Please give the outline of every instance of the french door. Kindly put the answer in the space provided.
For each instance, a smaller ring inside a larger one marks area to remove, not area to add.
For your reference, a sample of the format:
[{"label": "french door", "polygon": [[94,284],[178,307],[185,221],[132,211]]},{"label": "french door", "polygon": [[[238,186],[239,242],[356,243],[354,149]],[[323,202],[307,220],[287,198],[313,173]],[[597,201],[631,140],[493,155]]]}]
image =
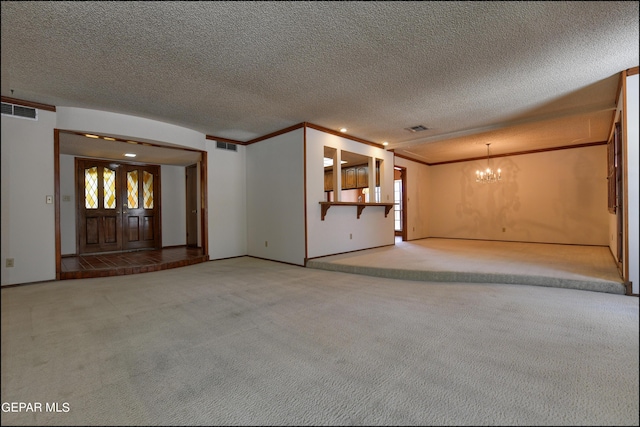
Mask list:
[{"label": "french door", "polygon": [[159,167],[154,165],[139,165],[88,159],[76,159],[77,245],[79,254],[132,250],[154,248],[160,248],[160,184]]}]

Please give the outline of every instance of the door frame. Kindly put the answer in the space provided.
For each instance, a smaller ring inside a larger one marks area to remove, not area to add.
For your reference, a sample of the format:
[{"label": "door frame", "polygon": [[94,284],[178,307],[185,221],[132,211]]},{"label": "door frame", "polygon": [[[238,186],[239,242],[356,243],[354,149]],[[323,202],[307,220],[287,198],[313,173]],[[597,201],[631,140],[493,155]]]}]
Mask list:
[{"label": "door frame", "polygon": [[619,272],[624,278],[624,261],[625,247],[624,249],[625,231],[624,227],[625,221],[625,193],[623,171],[622,133],[622,125],[621,121],[617,121],[614,125],[613,139],[614,149],[614,154],[615,174],[613,178],[615,181],[615,189],[616,197],[615,201],[616,219],[616,236],[617,240],[616,249],[616,254],[615,258]]},{"label": "door frame", "polygon": [[[83,254],[122,251],[122,202],[121,198],[122,186],[120,174],[116,167],[108,161],[75,157],[74,162],[74,173],[76,233],[76,254]],[[116,206],[110,209],[104,208],[100,191],[103,181],[100,177],[101,166],[103,171],[106,167],[115,168],[116,179],[114,183],[116,198]],[[85,205],[86,195],[82,195],[85,189],[85,181],[82,176],[82,171],[86,173],[86,168],[90,165],[94,165],[98,170],[97,206],[88,213]],[[91,244],[86,243],[89,218],[98,218],[96,229],[97,237],[96,242]],[[114,241],[108,242],[104,241],[106,227],[104,223],[105,218],[115,219],[115,226]],[[89,244],[95,252],[88,249]]]},{"label": "door frame", "polygon": [[[61,245],[62,245],[60,224],[61,220],[60,159],[60,133],[80,134],[84,134],[84,132],[54,128],[54,144],[53,148],[54,154],[54,193],[55,239],[55,256],[56,280],[61,280],[62,264]],[[207,151],[187,148],[181,148],[169,147],[178,150],[197,152],[200,154],[200,172],[199,176],[200,182],[200,233],[202,255],[208,258],[208,195],[207,184],[208,180],[207,167],[208,162],[207,157]],[[167,146],[156,144],[146,143],[147,146],[156,147],[167,148]],[[160,230],[163,226],[160,222]],[[109,143],[106,139],[104,142]]]},{"label": "door frame", "polygon": [[[197,163],[185,167],[186,211],[186,243],[187,247],[198,247],[198,234],[197,232],[199,224],[197,215],[192,220],[192,206],[190,205],[190,201],[195,203],[196,214],[197,214],[198,204],[197,188],[198,186],[197,177],[198,165]],[[191,236],[189,234],[190,227],[195,227],[196,233],[194,245],[190,240]],[[196,169],[193,178],[194,182],[190,182],[189,173],[191,169]],[[193,221],[193,224],[189,224]]]},{"label": "door frame", "polygon": [[[396,169],[400,171],[401,181],[401,204],[402,202],[401,219],[402,229],[399,234],[403,242],[407,240],[407,194],[406,190],[407,176],[407,168],[402,166],[394,165],[394,172]],[[394,235],[399,235],[395,233],[397,233],[394,226]],[[395,182],[395,175],[394,180]]]}]

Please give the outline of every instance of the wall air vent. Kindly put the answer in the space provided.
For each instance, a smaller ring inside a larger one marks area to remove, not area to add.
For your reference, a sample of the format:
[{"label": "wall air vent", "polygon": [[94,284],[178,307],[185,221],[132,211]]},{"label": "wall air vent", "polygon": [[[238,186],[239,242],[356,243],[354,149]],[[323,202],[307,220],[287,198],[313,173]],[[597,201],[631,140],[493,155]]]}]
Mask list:
[{"label": "wall air vent", "polygon": [[216,141],[216,148],[221,149],[223,149],[231,151],[237,151],[237,145],[232,143],[227,143],[219,141]]},{"label": "wall air vent", "polygon": [[1,110],[1,114],[3,115],[34,120],[38,120],[37,113],[37,109],[30,107],[28,107],[2,102]]},{"label": "wall air vent", "polygon": [[416,126],[405,128],[405,129],[411,132],[419,132],[428,130],[428,128],[422,125],[418,125]]},{"label": "wall air vent", "polygon": [[13,115],[13,106],[12,104],[8,104],[3,102],[1,107],[1,111],[2,115]]}]

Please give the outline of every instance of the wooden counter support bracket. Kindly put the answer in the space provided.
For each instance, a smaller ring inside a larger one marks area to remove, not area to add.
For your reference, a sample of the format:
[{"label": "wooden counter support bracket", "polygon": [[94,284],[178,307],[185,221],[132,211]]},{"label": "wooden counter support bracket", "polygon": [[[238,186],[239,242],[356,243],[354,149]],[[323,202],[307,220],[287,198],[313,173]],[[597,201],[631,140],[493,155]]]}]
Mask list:
[{"label": "wooden counter support bracket", "polygon": [[321,219],[323,222],[326,214],[326,213],[331,206],[331,204],[325,203],[321,203]]},{"label": "wooden counter support bracket", "polygon": [[321,220],[324,221],[326,214],[328,210],[331,206],[357,206],[357,219],[360,219],[361,214],[365,207],[370,206],[385,206],[385,218],[394,206],[392,203],[373,203],[351,202],[319,202],[321,206]]}]

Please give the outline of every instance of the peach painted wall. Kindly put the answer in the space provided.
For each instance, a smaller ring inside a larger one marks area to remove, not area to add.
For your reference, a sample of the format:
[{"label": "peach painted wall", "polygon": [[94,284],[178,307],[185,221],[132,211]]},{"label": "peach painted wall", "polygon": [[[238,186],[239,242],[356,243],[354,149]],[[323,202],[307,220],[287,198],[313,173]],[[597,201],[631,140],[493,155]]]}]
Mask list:
[{"label": "peach painted wall", "polygon": [[606,145],[561,150],[492,159],[494,168],[501,168],[503,172],[502,182],[495,184],[479,184],[475,182],[475,171],[487,164],[485,160],[454,163],[430,167],[428,222],[429,237],[437,237],[592,245],[607,246],[609,222],[607,206]]}]

